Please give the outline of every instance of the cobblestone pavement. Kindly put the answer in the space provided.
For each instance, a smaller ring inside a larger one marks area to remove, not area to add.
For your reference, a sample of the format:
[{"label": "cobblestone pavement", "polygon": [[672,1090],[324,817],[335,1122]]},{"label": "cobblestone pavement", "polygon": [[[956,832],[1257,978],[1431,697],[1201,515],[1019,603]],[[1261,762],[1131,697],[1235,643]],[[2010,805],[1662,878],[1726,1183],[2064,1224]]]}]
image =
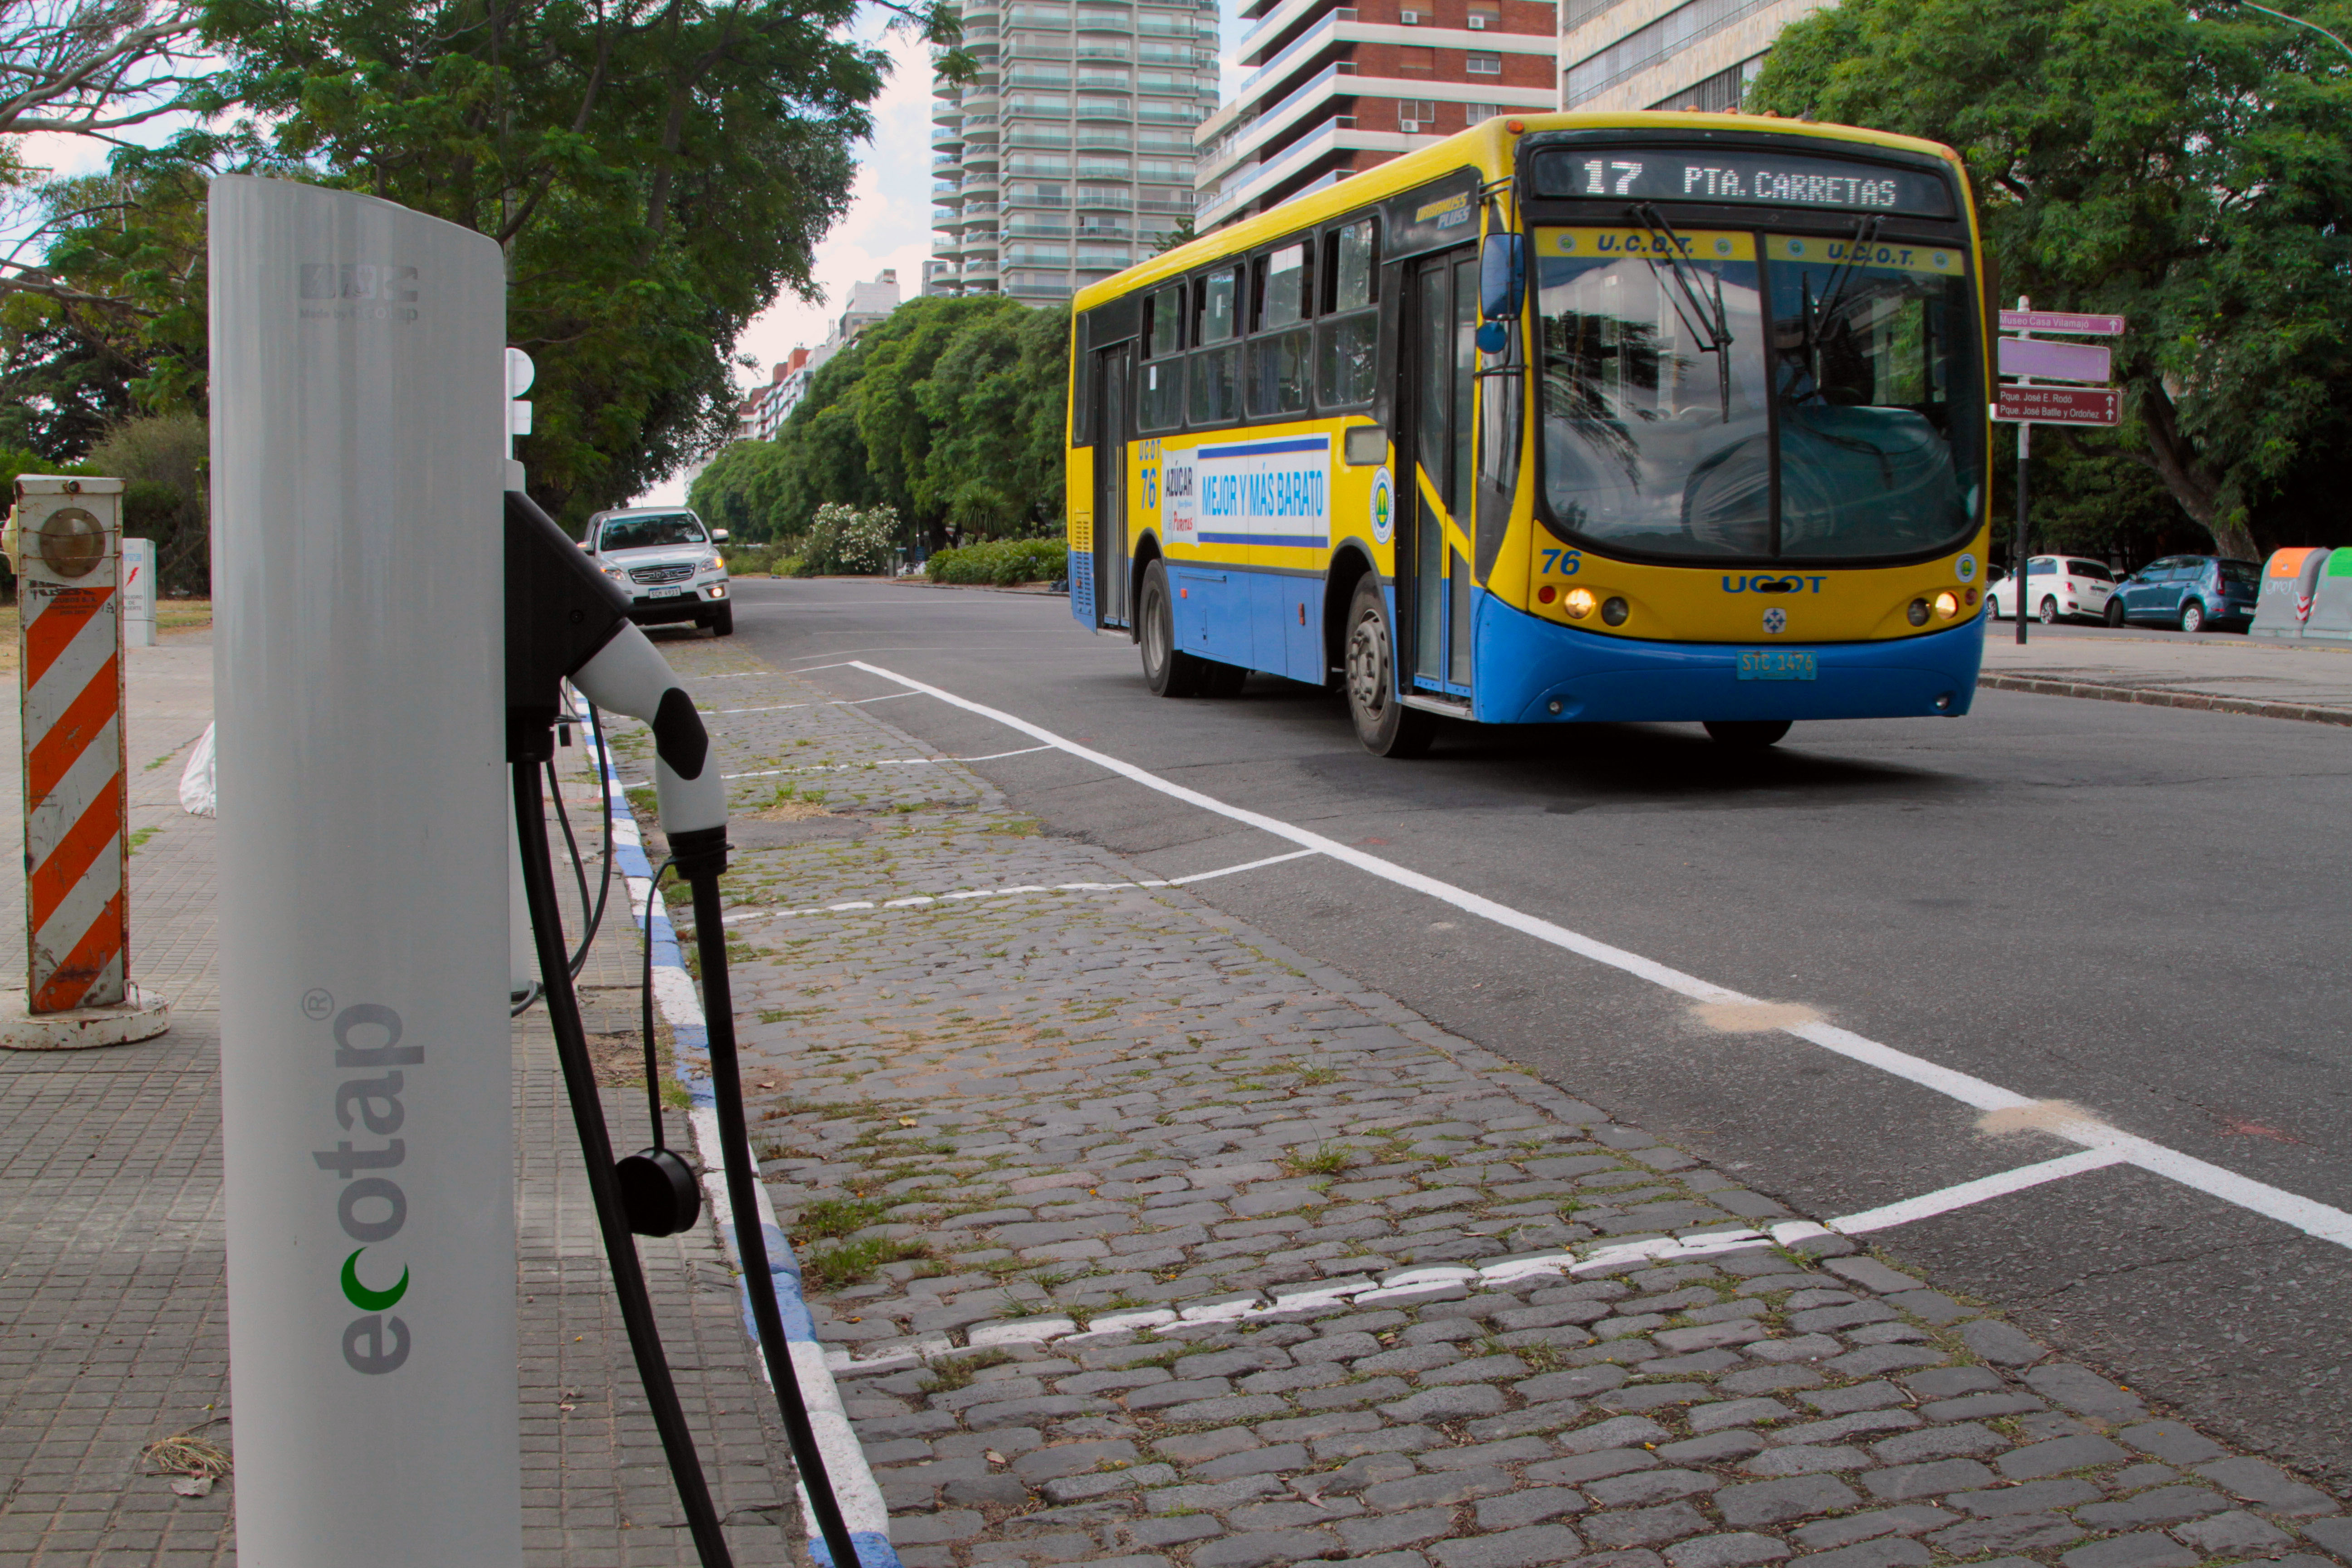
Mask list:
[{"label": "cobblestone pavement", "polygon": [[[1339,1560],[1389,1568],[1490,1568],[1577,1562],[1597,1568],[1893,1568],[1951,1561],[2141,1568],[2273,1558],[2309,1568],[2352,1557],[2352,1526],[2335,1498],[2259,1459],[2231,1453],[2117,1384],[1832,1236],[1782,1247],[1757,1229],[1803,1217],[1090,846],[1042,836],[976,774],[889,728],[887,705],[840,703],[724,642],[669,648],[706,710],[735,795],[730,926],[753,1112],[772,1198],[801,1254],[807,1293],[910,1565],[1060,1562],[1222,1568]],[[646,737],[622,738],[642,771]]]},{"label": "cobblestone pavement", "polygon": [[[0,1566],[233,1563],[234,1470],[203,1497],[182,1497],[143,1456],[156,1440],[186,1431],[231,1458],[219,1158],[218,1033],[212,932],[213,824],[180,812],[176,790],[187,747],[209,721],[211,653],[203,637],[169,637],[156,649],[131,649],[129,748],[131,801],[132,974],[172,1002],[173,1029],[153,1042],[106,1050],[0,1054]],[[516,1030],[526,1561],[553,1568],[695,1563],[610,1289],[543,1013],[534,1010]],[[678,1383],[740,1563],[781,1563],[797,1552],[782,1437],[740,1325],[739,1285],[707,1224],[677,1239],[640,1243]],[[635,1041],[637,947],[625,918],[614,919],[585,973],[590,1026],[609,1039]],[[624,1065],[605,1095],[616,1145],[643,1146],[647,1115]],[[21,833],[16,768],[0,768],[0,831]],[[0,928],[23,952],[21,884],[0,893]],[[16,704],[0,702],[0,739],[16,750]]]}]

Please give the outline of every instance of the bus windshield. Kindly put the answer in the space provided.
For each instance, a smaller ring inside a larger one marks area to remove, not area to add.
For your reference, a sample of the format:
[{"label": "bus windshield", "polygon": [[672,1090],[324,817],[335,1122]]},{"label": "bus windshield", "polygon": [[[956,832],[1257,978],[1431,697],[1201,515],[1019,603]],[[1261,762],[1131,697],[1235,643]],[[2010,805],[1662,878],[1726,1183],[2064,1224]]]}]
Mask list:
[{"label": "bus windshield", "polygon": [[1675,231],[1659,223],[1645,227],[1544,229],[1536,237],[1545,499],[1555,528],[1584,544],[1650,556],[1853,561],[1919,554],[1955,545],[1972,529],[1983,460],[1974,411],[1979,401],[1966,272],[1958,250],[1741,231]]}]

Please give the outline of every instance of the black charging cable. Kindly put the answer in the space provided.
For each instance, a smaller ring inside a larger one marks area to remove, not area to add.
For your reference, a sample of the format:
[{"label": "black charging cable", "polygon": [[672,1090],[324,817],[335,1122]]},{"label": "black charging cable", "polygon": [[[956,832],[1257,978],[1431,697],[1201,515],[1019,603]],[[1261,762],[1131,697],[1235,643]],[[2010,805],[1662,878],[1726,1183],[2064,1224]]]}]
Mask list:
[{"label": "black charging cable", "polygon": [[[576,981],[601,928],[608,901],[614,859],[614,843],[609,787],[604,784],[603,769],[606,754],[601,723],[601,711],[590,704],[589,721],[598,763],[604,837],[600,884],[593,904],[589,897],[583,864],[565,805],[552,756],[543,764],[549,798],[552,800],[574,873],[582,908],[585,914],[585,931],[569,963],[568,973]],[[544,987],[536,982],[510,1000],[509,1017],[520,1016],[541,999]],[[659,1117],[656,1115],[656,1148],[662,1148]],[[650,979],[647,975],[648,1009]]]},{"label": "black charging cable", "polygon": [[750,1285],[749,1294],[763,1356],[794,1458],[802,1473],[819,1531],[836,1568],[855,1568],[860,1562],[838,1504],[810,1420],[778,1306],[757,1197],[757,1171],[751,1155],[740,1083],[719,878],[725,868],[726,845],[722,828],[705,835],[677,835],[671,839],[672,862],[690,887],[713,1091],[730,1203],[735,1216],[739,1255]]},{"label": "black charging cable", "polygon": [[652,979],[651,916],[663,878],[673,867],[675,862],[666,859],[655,871],[648,887],[640,994],[642,1038],[650,1117],[654,1131],[654,1150],[665,1150],[659,1068],[655,1031]]},{"label": "black charging cable", "polygon": [[534,760],[518,759],[510,768],[527,902],[550,1019],[581,1143],[593,1205],[641,1381],[704,1568],[731,1568],[732,1560],[669,1372],[632,1232],[635,1228],[603,1115],[561,927],[538,766]]}]

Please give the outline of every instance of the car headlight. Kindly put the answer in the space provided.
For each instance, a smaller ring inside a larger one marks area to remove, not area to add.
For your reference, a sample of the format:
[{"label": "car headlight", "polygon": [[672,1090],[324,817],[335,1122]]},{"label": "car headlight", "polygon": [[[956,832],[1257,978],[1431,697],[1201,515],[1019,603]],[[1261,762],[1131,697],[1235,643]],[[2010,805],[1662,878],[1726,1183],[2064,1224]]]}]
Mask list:
[{"label": "car headlight", "polygon": [[699,569],[706,572],[722,570],[726,567],[722,557],[716,553],[712,553],[702,561]]},{"label": "car headlight", "polygon": [[625,580],[625,569],[617,567],[609,566],[603,568],[604,574],[617,582]]}]

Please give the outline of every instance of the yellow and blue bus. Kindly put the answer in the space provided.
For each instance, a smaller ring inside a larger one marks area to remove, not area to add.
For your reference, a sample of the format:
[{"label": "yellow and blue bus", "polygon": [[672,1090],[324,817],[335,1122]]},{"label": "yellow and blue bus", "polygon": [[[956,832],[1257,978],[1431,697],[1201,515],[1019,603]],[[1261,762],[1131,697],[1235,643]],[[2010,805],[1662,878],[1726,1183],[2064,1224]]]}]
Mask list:
[{"label": "yellow and blue bus", "polygon": [[1441,718],[1509,724],[1692,721],[1728,746],[1769,746],[1797,720],[1960,715],[1970,708],[1981,654],[1980,586],[1989,533],[1988,299],[1966,172],[1948,148],[1868,130],[1748,116],[1641,112],[1501,117],[1190,243],[1081,290],[1075,302],[1067,510],[1074,616],[1138,642],[1150,689],[1168,697],[1233,695],[1252,669],[1344,689],[1361,742],[1383,756],[1424,750]]}]

